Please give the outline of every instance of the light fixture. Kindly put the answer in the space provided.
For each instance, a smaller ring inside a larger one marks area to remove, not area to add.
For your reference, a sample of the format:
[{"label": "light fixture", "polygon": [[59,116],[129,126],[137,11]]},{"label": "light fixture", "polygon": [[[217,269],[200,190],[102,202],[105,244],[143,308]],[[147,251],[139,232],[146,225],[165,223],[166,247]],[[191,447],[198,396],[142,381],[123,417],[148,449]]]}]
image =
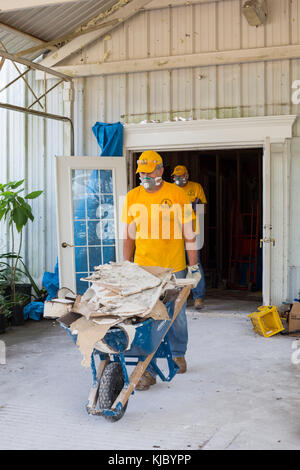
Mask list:
[{"label": "light fixture", "polygon": [[257,26],[261,25],[265,23],[267,18],[267,1],[265,0],[247,0],[244,4],[242,8],[242,12],[244,15],[248,23],[252,26]]}]

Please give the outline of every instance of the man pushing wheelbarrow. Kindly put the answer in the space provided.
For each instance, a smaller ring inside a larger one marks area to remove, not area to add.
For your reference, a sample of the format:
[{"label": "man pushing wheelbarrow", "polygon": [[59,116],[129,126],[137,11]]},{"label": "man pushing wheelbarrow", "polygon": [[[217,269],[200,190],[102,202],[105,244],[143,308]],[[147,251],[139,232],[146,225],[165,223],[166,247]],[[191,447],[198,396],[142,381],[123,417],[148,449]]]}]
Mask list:
[{"label": "man pushing wheelbarrow", "polygon": [[[139,158],[136,173],[139,173],[141,185],[128,192],[123,206],[122,221],[126,224],[124,237],[123,250],[124,260],[132,261],[141,266],[158,266],[171,269],[177,278],[192,278],[197,286],[201,276],[198,264],[196,240],[192,223],[195,217],[190,201],[182,189],[163,180],[163,161],[160,155],[151,149],[142,153]],[[188,337],[186,310],[186,301],[168,331],[168,338],[173,360],[179,368],[178,373],[185,373],[187,368],[185,354],[187,349]],[[135,388],[137,390],[146,390],[156,383],[156,374],[153,368],[148,369],[143,374]],[[171,319],[174,312],[174,301],[166,304]],[[185,248],[188,256],[189,265],[186,266]]]},{"label": "man pushing wheelbarrow", "polygon": [[[70,333],[84,355],[83,365],[92,366],[93,382],[86,408],[89,414],[100,415],[111,421],[118,421],[125,413],[130,395],[136,390],[148,390],[150,386],[155,384],[157,375],[164,381],[169,381],[178,373],[185,373],[187,368],[185,357],[188,339],[186,311],[186,302],[191,287],[197,285],[201,276],[197,261],[196,237],[193,231],[193,222],[195,215],[189,200],[182,189],[162,179],[164,169],[161,156],[153,150],[143,152],[138,161],[137,173],[140,175],[141,185],[128,193],[124,202],[122,213],[122,220],[125,224],[123,251],[124,262],[97,266],[93,275],[85,280],[93,284],[74,304],[73,311],[58,320],[63,327]],[[167,359],[169,368],[167,376],[159,367],[156,360],[161,358]],[[134,370],[129,377],[127,366],[134,366]],[[190,265],[186,266],[185,248]],[[95,357],[99,356],[100,361],[97,368]]]}]

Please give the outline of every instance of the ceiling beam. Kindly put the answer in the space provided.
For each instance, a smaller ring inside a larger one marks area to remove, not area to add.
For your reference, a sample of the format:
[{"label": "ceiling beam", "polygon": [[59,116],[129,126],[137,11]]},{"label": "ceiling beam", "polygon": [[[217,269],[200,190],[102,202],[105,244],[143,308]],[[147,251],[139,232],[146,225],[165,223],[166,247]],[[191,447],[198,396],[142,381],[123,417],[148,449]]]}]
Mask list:
[{"label": "ceiling beam", "polygon": [[30,8],[41,7],[52,5],[57,5],[61,4],[68,3],[75,0],[8,0],[10,1],[4,0],[0,0],[0,12],[10,11],[13,10]]},{"label": "ceiling beam", "polygon": [[74,39],[76,37],[81,36],[88,33],[92,31],[98,30],[102,28],[111,27],[115,26],[119,23],[117,19],[91,26],[87,28],[80,31],[74,32],[70,34],[42,44],[41,45],[32,47],[25,50],[20,51],[14,54],[17,57],[23,57],[30,54],[43,50],[48,49],[60,43],[70,40]]},{"label": "ceiling beam", "polygon": [[[67,57],[74,53],[75,53],[92,42],[100,38],[105,35],[118,25],[113,26],[107,26],[99,31],[95,31],[88,33],[81,37],[76,38],[69,42],[58,50],[51,54],[40,63],[47,67],[52,67],[60,62]],[[133,16],[147,5],[152,0],[118,0],[112,8],[101,14],[103,19],[118,20],[118,24],[122,23]]]},{"label": "ceiling beam", "polygon": [[188,6],[194,4],[207,4],[225,2],[231,0],[152,0],[145,8],[145,10],[163,9],[164,8],[173,7]]},{"label": "ceiling beam", "polygon": [[66,81],[72,81],[72,77],[70,77],[63,73],[46,67],[41,65],[41,64],[33,62],[30,61],[25,59],[17,58],[12,54],[10,54],[0,49],[0,57],[25,65],[30,68],[42,71],[50,75],[55,76],[59,78],[61,78]]},{"label": "ceiling beam", "polygon": [[15,28],[4,23],[0,22],[0,30],[3,30],[13,34],[13,35],[17,35],[23,37],[23,38],[41,45],[48,43],[32,35],[21,31]]},{"label": "ceiling beam", "polygon": [[118,74],[139,72],[158,71],[183,68],[212,66],[266,61],[284,60],[300,58],[300,45],[280,46],[223,51],[171,56],[140,59],[136,59],[108,62],[93,64],[71,65],[56,67],[53,69],[68,74],[68,76],[77,77]]}]

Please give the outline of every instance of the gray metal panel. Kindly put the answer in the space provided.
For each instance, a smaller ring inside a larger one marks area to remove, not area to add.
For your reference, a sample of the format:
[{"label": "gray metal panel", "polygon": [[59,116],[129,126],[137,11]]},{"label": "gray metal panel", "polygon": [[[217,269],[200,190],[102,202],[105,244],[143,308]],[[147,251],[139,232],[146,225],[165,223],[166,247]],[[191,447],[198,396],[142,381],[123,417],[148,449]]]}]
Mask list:
[{"label": "gray metal panel", "polygon": [[[41,189],[45,192],[38,199],[31,201],[33,212],[35,218],[33,222],[29,222],[25,232],[22,254],[34,278],[41,284],[44,271],[53,271],[57,258],[56,223],[55,168],[55,154],[63,154],[64,136],[62,123],[6,110],[0,108],[0,121],[3,132],[0,141],[1,162],[0,169],[0,182],[20,180],[25,178],[24,186],[26,191]],[[25,90],[23,82],[19,80],[9,89],[0,94],[0,101],[7,101],[24,107],[28,101],[32,101],[30,90]],[[59,87],[53,90],[47,99],[47,111],[54,114],[63,114],[62,89]],[[12,64],[7,60],[2,70],[0,77],[1,86],[16,76],[16,72]],[[8,234],[5,224],[0,222],[0,252],[11,248],[8,243]],[[43,82],[35,82],[33,72],[28,75],[29,82],[36,92],[43,93]],[[52,80],[49,84],[49,87],[56,81]]]},{"label": "gray metal panel", "polygon": [[[116,2],[113,0],[83,0],[71,2],[66,4],[51,5],[44,7],[31,8],[0,13],[0,23],[3,23],[45,41],[50,41],[68,34],[74,31],[79,27],[86,24],[91,20],[102,12],[110,8]],[[11,54],[37,45],[36,41],[25,40],[18,34],[8,33],[0,27],[0,39]],[[28,57],[38,57],[41,53],[36,53]]]}]

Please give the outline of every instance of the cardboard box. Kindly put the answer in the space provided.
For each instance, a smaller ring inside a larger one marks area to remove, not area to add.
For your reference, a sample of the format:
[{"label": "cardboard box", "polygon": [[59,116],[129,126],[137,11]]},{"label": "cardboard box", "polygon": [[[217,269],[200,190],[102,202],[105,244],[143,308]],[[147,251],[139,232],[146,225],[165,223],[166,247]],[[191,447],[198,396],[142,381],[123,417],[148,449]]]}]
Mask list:
[{"label": "cardboard box", "polygon": [[[290,312],[289,315],[288,330],[290,335],[293,336],[300,336],[300,307],[300,302],[294,302]],[[299,330],[299,332],[297,333],[293,333],[291,332],[296,330]]]}]

